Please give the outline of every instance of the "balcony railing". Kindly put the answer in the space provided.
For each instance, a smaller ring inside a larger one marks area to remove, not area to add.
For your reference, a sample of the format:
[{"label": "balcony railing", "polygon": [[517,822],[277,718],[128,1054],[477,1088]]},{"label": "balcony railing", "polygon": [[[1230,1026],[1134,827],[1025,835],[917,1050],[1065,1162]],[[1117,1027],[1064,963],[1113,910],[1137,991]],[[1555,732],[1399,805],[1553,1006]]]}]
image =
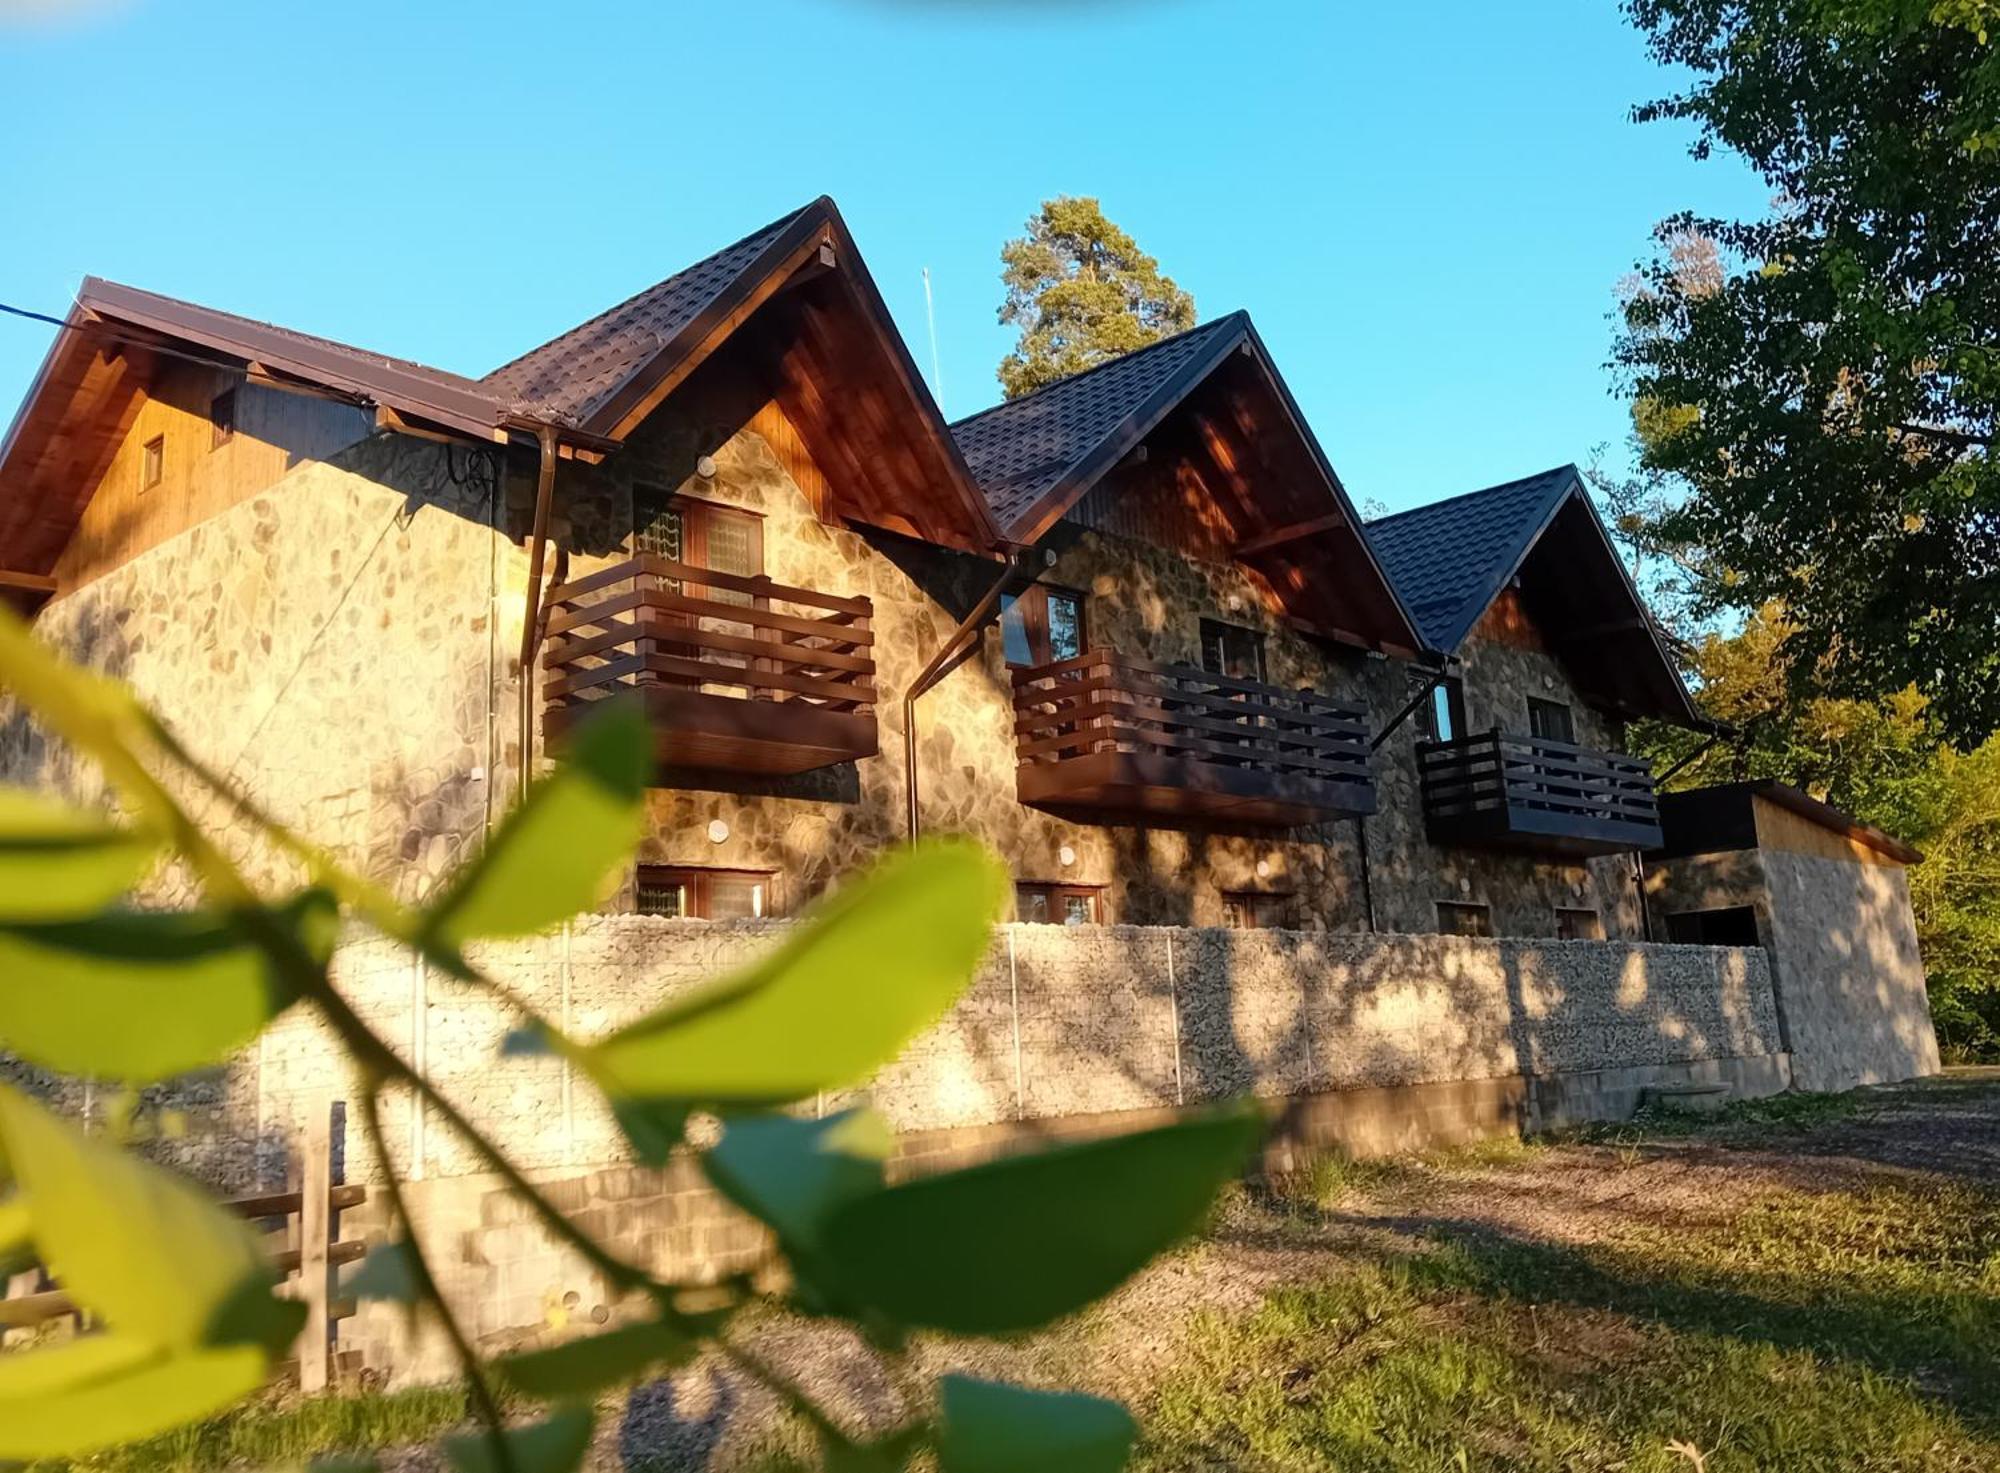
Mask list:
[{"label": "balcony railing", "polygon": [[1427,831],[1435,842],[1507,848],[1579,856],[1653,847],[1662,839],[1650,765],[1642,759],[1547,739],[1514,735],[1496,730],[1442,743],[1420,743],[1417,750]]},{"label": "balcony railing", "polygon": [[545,734],[556,742],[596,700],[635,690],[644,700],[655,731],[658,760],[663,766],[773,775],[799,773],[877,753],[871,600],[779,584],[766,577],[729,574],[642,554],[551,590],[548,605],[543,689]]},{"label": "balcony railing", "polygon": [[1220,676],[1191,666],[1161,665],[1098,648],[1082,656],[1014,674],[1018,794],[1025,805],[1116,820],[1287,828],[1375,811],[1364,712],[1321,693]]}]

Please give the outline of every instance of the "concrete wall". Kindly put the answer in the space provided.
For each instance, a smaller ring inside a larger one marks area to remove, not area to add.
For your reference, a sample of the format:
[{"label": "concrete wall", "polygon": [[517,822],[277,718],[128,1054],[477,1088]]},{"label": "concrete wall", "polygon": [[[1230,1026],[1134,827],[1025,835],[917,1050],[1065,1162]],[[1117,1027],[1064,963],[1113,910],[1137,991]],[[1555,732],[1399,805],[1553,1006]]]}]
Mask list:
[{"label": "concrete wall", "polygon": [[1838,1090],[1935,1073],[1939,1062],[1905,871],[1878,852],[1829,833],[1782,808],[1755,799],[1758,848],[1656,861],[1649,872],[1650,901],[1662,917],[1678,911],[1749,905],[1756,911],[1759,939],[1771,958],[1775,999],[1796,1085],[1809,1090]]}]

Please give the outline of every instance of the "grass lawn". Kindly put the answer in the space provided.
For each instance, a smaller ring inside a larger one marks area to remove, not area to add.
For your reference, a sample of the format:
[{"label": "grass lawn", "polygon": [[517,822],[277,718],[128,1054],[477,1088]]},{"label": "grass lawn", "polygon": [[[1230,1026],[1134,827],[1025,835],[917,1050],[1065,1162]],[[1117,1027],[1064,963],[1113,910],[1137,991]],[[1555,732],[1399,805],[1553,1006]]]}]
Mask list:
[{"label": "grass lawn", "polygon": [[[1740,1106],[1715,1119],[1669,1118],[1384,1164],[1323,1159],[1267,1191],[1239,1193],[1216,1214],[1210,1231],[1089,1315],[1040,1338],[995,1348],[926,1342],[924,1373],[952,1366],[1123,1395],[1142,1417],[1139,1469],[1323,1469],[1351,1473],[1712,1473],[2000,1469],[2000,1074],[1845,1096],[1790,1096]],[[314,1453],[425,1444],[464,1416],[456,1390],[265,1403],[135,1449],[76,1464],[79,1473],[185,1473],[295,1465]],[[598,1468],[769,1467],[755,1452],[797,1442],[782,1425],[751,1424],[680,1460],[618,1407],[606,1405]],[[840,1382],[839,1352],[806,1344],[803,1362]]]}]

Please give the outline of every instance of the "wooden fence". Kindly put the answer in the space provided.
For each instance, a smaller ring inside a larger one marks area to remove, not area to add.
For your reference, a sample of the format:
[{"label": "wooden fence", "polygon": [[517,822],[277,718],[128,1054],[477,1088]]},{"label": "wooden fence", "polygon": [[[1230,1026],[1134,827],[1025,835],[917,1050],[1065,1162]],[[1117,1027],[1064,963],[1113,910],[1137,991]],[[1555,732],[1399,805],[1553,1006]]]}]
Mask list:
[{"label": "wooden fence", "polygon": [[[324,1390],[336,1365],[334,1326],[355,1312],[354,1301],[333,1298],[333,1271],[364,1256],[363,1242],[339,1239],[339,1214],[366,1201],[367,1187],[334,1183],[332,1112],[311,1116],[299,1140],[293,1190],[234,1199],[222,1204],[243,1218],[266,1225],[273,1266],[288,1279],[281,1293],[304,1301],[308,1317],[299,1338],[293,1366],[301,1391]],[[0,1334],[68,1317],[85,1324],[89,1316],[40,1267],[25,1269],[0,1286]]]}]

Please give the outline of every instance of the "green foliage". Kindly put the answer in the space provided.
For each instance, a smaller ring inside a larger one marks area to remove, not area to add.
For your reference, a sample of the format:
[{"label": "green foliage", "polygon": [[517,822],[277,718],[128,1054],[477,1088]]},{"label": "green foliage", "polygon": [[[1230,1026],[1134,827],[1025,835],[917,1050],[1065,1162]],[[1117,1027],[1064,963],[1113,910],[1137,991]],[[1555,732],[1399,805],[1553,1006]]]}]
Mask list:
[{"label": "green foliage", "polygon": [[[593,900],[637,844],[650,765],[650,732],[637,708],[610,702],[577,732],[568,754],[426,910],[414,914],[259,816],[172,740],[119,685],[63,667],[0,610],[0,682],[102,768],[146,823],[130,830],[15,794],[0,800],[0,1047],[59,1070],[147,1082],[223,1060],[289,1005],[309,1006],[347,1050],[360,1078],[360,1114],[393,1214],[403,1216],[402,1188],[381,1128],[379,1092],[393,1084],[424,1100],[569,1251],[650,1312],[615,1329],[484,1365],[456,1320],[411,1229],[367,1255],[350,1292],[433,1311],[457,1348],[483,1432],[445,1439],[444,1454],[457,1473],[571,1473],[587,1453],[594,1415],[580,1399],[717,1346],[807,1418],[830,1469],[898,1470],[937,1434],[919,1404],[890,1435],[864,1446],[846,1441],[805,1392],[725,1335],[734,1314],[759,1296],[746,1278],[704,1286],[659,1280],[582,1232],[346,1002],[328,975],[340,907],[487,991],[518,1016],[500,1055],[559,1050],[602,1089],[641,1159],[664,1161],[697,1107],[732,1112],[701,1164],[722,1192],[773,1229],[809,1309],[849,1313],[888,1356],[919,1326],[1025,1329],[1104,1294],[1193,1225],[1255,1140],[1255,1112],[1219,1111],[1170,1128],[889,1187],[883,1177],[892,1142],[882,1120],[863,1110],[817,1121],[754,1113],[859,1081],[952,1006],[980,964],[1008,889],[1004,868],[968,842],[932,842],[891,856],[823,902],[770,957],[591,1043],[566,1038],[467,961],[464,942],[542,931]],[[275,1274],[257,1234],[195,1187],[0,1086],[0,1254],[34,1253],[104,1328],[68,1344],[0,1355],[0,1460],[82,1454],[197,1423],[256,1390],[300,1328],[304,1306],[274,1297]],[[1109,1469],[1122,1463],[1130,1422],[1107,1404],[965,1383],[948,1390],[947,1467],[971,1470],[1031,1459],[1052,1468]],[[152,767],[163,760],[230,800],[325,886],[270,904],[188,817]],[[127,912],[116,903],[163,852],[159,833],[204,885],[207,906],[183,912]],[[515,1391],[558,1404],[542,1422],[506,1426],[494,1376]],[[691,1311],[680,1296],[697,1288],[710,1303]]]},{"label": "green foliage", "polygon": [[1778,599],[1790,616],[1780,668],[1795,693],[1886,699],[1914,684],[1941,730],[1968,749],[2000,727],[2000,469],[1993,455],[2000,382],[2000,54],[1987,0],[1746,0],[1627,0],[1658,62],[1693,73],[1687,92],[1638,109],[1638,118],[1691,121],[1701,132],[1696,154],[1727,148],[1760,173],[1779,201],[1766,218],[1744,221],[1674,219],[1660,227],[1661,251],[1632,285],[1615,358],[1632,400],[1651,492],[1650,536],[1689,573],[1696,612],[1751,611]]},{"label": "green foliage", "polygon": [[463,871],[429,913],[422,936],[453,947],[473,938],[519,936],[545,930],[599,901],[608,876],[627,862],[641,832],[644,792],[652,771],[651,734],[643,708],[634,701],[614,700],[579,731],[565,763],[514,809],[482,854]]},{"label": "green foliage", "polygon": [[[1825,696],[1801,699],[1789,692],[1780,669],[1789,626],[1780,607],[1759,609],[1734,635],[1711,634],[1692,650],[1689,662],[1704,710],[1735,728],[1735,735],[1694,759],[1671,784],[1682,788],[1753,778],[1773,778],[1791,783],[1914,845],[1926,858],[1907,877],[1941,1045],[1967,1057],[2000,1057],[2000,734],[1963,753],[1942,741],[1932,727],[1926,700],[1912,687],[1870,700]],[[1707,739],[1676,728],[1648,723],[1633,729],[1632,746],[1664,768],[1694,755]]]},{"label": "green foliage", "polygon": [[742,972],[688,994],[593,1044],[572,1050],[579,1065],[615,1100],[732,1108],[784,1104],[858,1080],[940,1016],[964,988],[987,945],[990,929],[1007,896],[1007,873],[989,853],[964,841],[931,841],[891,856],[825,900],[773,954]]},{"label": "green foliage", "polygon": [[1141,251],[1131,236],[1107,219],[1096,198],[1060,196],[1045,202],[1026,223],[1026,235],[1006,243],[1001,252],[1007,297],[999,312],[1000,323],[1018,328],[1018,345],[1002,361],[997,374],[1007,398],[1015,398],[1196,325],[1194,299],[1160,271],[1157,259]]},{"label": "green foliage", "polygon": [[21,918],[66,919],[88,916],[114,903],[147,873],[163,850],[160,839],[141,830],[116,826],[102,817],[14,789],[0,788],[0,922]]},{"label": "green foliage", "polygon": [[833,1212],[819,1231],[825,1261],[842,1292],[894,1323],[966,1334],[1003,1334],[1033,1328],[1097,1300],[1198,1225],[1220,1185],[1240,1170],[1263,1129],[1260,1113],[1248,1105],[1205,1113],[1155,1130],[1050,1149],[912,1181],[861,1197]]},{"label": "green foliage", "polygon": [[1041,1473],[1114,1473],[1125,1466],[1137,1429],[1129,1414],[1118,1404],[1086,1395],[1040,1391],[953,1375],[941,1382],[942,1421],[938,1444],[941,1473],[1008,1473],[1033,1468]]},{"label": "green foliage", "polygon": [[[0,991],[0,1036],[16,1054],[45,1067],[143,1084],[224,1060],[297,1000],[297,992],[234,915],[212,912],[131,912],[111,910],[88,919],[0,926],[0,971],[9,981]],[[265,918],[295,935],[301,948],[323,960],[331,949],[334,902],[321,892],[310,892]]]}]

